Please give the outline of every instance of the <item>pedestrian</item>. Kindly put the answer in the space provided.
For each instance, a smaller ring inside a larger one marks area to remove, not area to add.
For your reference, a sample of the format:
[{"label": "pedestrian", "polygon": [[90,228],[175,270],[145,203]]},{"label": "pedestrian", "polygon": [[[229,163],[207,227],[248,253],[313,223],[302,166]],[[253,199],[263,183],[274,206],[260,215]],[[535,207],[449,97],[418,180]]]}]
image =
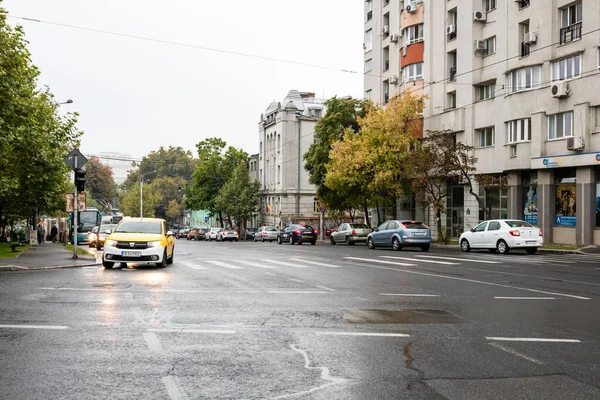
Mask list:
[{"label": "pedestrian", "polygon": [[37,230],[37,234],[38,244],[42,244],[43,243],[44,235],[44,229],[42,224],[41,221],[38,225]]},{"label": "pedestrian", "polygon": [[58,230],[56,225],[54,225],[51,229],[51,239],[52,243],[55,243],[57,238]]}]

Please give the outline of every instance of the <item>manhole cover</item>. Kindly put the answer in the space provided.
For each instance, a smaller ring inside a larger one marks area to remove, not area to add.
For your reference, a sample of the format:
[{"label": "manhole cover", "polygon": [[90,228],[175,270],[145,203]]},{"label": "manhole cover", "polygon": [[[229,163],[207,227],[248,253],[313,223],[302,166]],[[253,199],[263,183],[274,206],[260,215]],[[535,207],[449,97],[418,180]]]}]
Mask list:
[{"label": "manhole cover", "polygon": [[457,317],[449,312],[441,310],[423,309],[391,310],[360,309],[354,310],[344,310],[344,318],[348,323],[361,324],[443,324],[460,323],[464,322],[462,318]]}]

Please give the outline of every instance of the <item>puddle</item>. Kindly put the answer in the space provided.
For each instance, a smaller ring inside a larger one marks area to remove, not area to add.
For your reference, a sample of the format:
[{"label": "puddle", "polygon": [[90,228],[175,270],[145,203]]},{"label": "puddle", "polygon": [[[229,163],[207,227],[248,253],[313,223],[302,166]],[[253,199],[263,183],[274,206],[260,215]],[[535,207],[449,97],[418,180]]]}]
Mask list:
[{"label": "puddle", "polygon": [[447,311],[428,309],[387,310],[365,309],[356,309],[352,310],[344,310],[344,320],[349,323],[360,324],[446,324],[461,323],[465,321],[462,318],[458,317]]}]

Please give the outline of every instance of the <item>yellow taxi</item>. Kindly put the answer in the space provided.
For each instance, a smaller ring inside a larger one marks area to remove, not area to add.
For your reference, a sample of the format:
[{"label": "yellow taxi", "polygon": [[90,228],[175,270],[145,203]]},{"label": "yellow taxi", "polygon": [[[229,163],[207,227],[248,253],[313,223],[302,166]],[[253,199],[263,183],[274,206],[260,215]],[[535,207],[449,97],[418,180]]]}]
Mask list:
[{"label": "yellow taxi", "polygon": [[106,268],[111,268],[117,263],[156,264],[156,266],[163,268],[173,263],[174,253],[174,232],[168,231],[166,221],[162,219],[150,218],[128,218],[120,221],[116,227],[106,239],[104,244],[103,265]]}]

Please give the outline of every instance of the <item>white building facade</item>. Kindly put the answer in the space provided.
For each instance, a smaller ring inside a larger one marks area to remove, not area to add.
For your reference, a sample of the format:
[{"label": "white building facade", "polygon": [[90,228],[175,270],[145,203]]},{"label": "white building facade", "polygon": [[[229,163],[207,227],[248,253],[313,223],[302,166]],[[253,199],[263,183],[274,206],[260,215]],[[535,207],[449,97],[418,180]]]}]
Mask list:
[{"label": "white building facade", "polygon": [[282,226],[296,222],[303,222],[315,224],[319,221],[319,210],[316,198],[316,189],[309,181],[309,174],[304,168],[303,156],[314,142],[314,128],[317,120],[326,113],[324,100],[316,98],[314,93],[299,92],[292,89],[282,102],[272,102],[261,117],[259,124],[259,154],[250,158],[250,174],[261,182],[261,211],[255,223],[258,227],[263,225]]}]

